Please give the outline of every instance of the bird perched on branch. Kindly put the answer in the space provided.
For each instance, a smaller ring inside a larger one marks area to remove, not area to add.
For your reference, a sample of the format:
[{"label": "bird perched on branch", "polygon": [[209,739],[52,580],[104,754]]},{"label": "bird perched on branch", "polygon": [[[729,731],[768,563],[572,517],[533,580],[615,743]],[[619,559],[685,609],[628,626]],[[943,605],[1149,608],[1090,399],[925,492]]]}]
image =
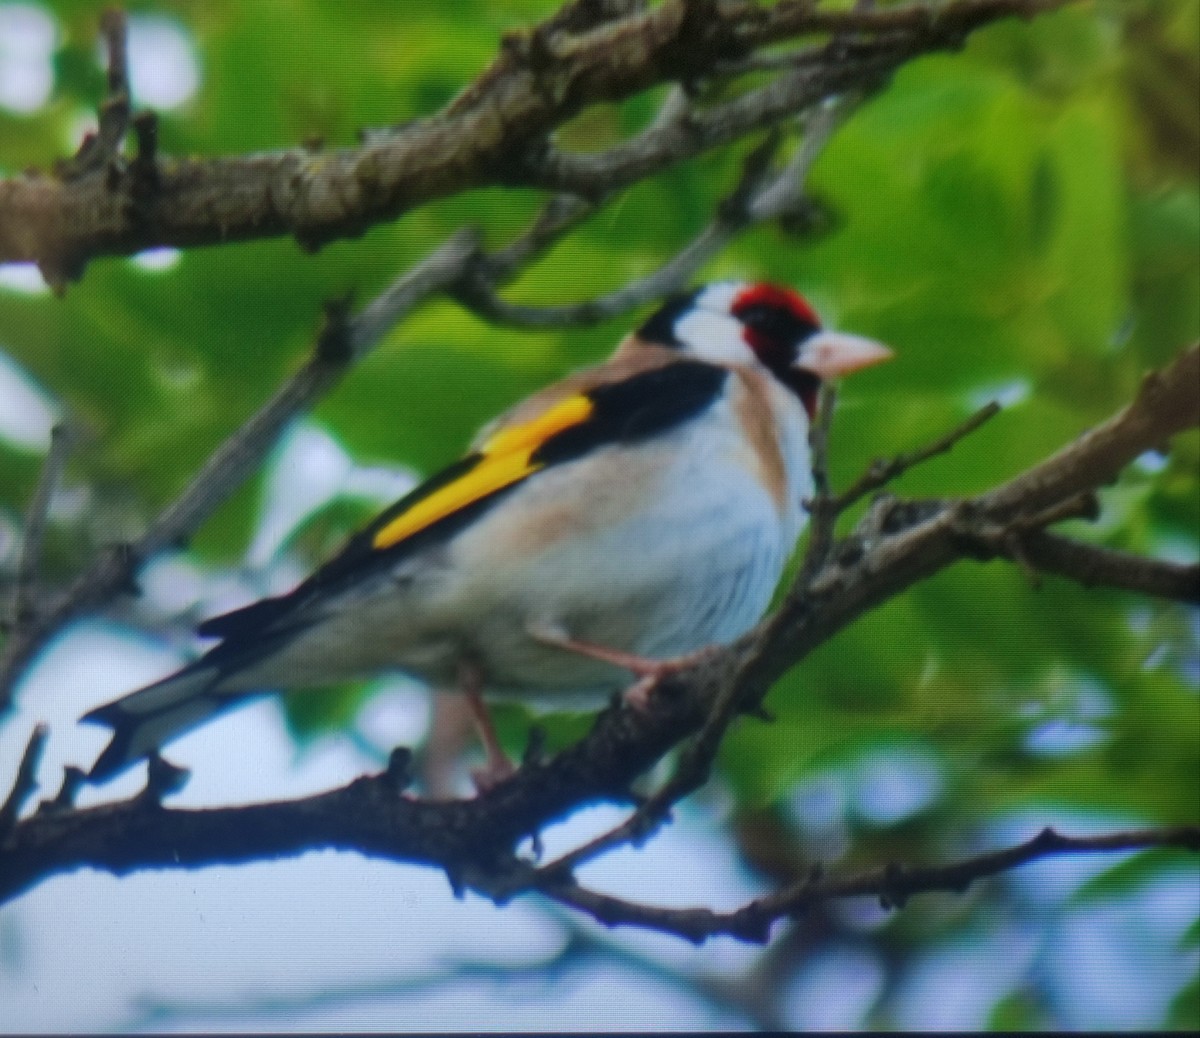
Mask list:
[{"label": "bird perched on branch", "polygon": [[821,382],[885,360],[891,352],[874,341],[822,329],[814,310],[795,291],[765,284],[717,283],[670,299],[600,365],[577,372],[522,401],[483,430],[466,456],[422,484],[352,537],[343,550],[292,591],[205,621],[198,633],[222,640],[179,672],[89,712],[83,719],[111,727],[114,736],[89,773],[93,781],[105,780],[212,716],[258,693],[330,684],[394,668],[466,697],[488,755],[480,785],[494,784],[511,770],[491,726],[484,698],[511,698],[569,710],[598,704],[622,687],[631,706],[643,708],[657,681],[705,648],[735,640],[761,618],[805,522],[803,502],[812,492],[807,436]]}]

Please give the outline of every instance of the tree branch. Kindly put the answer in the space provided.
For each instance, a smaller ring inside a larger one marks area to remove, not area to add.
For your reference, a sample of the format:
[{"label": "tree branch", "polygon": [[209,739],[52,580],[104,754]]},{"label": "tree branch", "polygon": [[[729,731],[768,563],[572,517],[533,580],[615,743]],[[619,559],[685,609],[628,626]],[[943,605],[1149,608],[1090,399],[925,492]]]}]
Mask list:
[{"label": "tree branch", "polygon": [[822,878],[820,872],[731,912],[717,912],[704,908],[677,909],[647,905],[592,891],[573,883],[543,887],[542,892],[556,901],[583,911],[608,927],[624,925],[679,936],[699,945],[712,936],[725,935],[749,942],[766,943],[773,924],[782,919],[796,918],[822,902],[866,896],[878,898],[885,908],[900,908],[914,895],[936,892],[962,893],[975,882],[1048,857],[1129,851],[1166,847],[1200,852],[1200,826],[1177,826],[1080,837],[1065,836],[1048,827],[1024,843],[941,866],[904,867],[894,864],[852,876]]},{"label": "tree branch", "polygon": [[1044,530],[1035,530],[994,546],[998,555],[1018,561],[1017,557],[1037,571],[1049,572],[1071,579],[1088,587],[1106,587],[1135,592],[1143,595],[1200,606],[1200,564],[1178,564],[1143,557],[1123,551],[1085,543]]},{"label": "tree branch", "polygon": [[[737,187],[719,208],[716,216],[693,240],[656,271],[607,294],[580,303],[555,306],[525,306],[507,302],[496,293],[497,285],[509,277],[504,267],[483,263],[465,280],[455,296],[465,306],[490,323],[525,329],[560,328],[598,323],[680,290],[710,258],[720,253],[733,239],[755,225],[785,218],[799,210],[804,201],[804,185],[811,166],[841,117],[854,106],[846,104],[818,112],[809,122],[802,143],[782,169],[772,172],[769,164],[780,140],[771,136],[750,154]],[[588,212],[592,208],[581,202]]]},{"label": "tree branch", "polygon": [[[825,565],[789,594],[779,610],[728,650],[686,671],[660,691],[645,713],[617,706],[601,713],[587,737],[550,759],[528,761],[513,778],[474,800],[434,804],[401,797],[401,768],[357,780],[340,789],[305,799],[235,808],[184,810],[165,808],[148,796],[87,809],[50,808],[18,822],[0,844],[0,900],[11,898],[49,876],[87,866],[121,874],[140,869],[191,867],[289,856],[320,848],[352,849],[367,855],[443,868],[456,887],[471,886],[498,900],[549,884],[558,892],[572,890],[569,870],[540,870],[514,856],[519,842],[582,805],[602,800],[628,801],[631,784],[685,736],[701,730],[719,703],[752,710],[775,678],[860,615],[944,566],[978,556],[978,537],[1009,524],[1020,530],[1107,481],[1141,453],[1200,423],[1200,347],[1193,347],[1160,372],[1148,376],[1134,401],[1114,417],[1008,483],[972,499],[912,507],[894,500],[867,539],[856,533],[836,544]],[[963,880],[950,866],[942,872],[892,871],[882,891],[899,900],[907,893]],[[769,903],[777,917],[805,906],[807,894],[784,890]],[[835,896],[881,891],[856,879]],[[1172,841],[1192,847],[1191,835]],[[1110,849],[1128,845],[1117,835]]]},{"label": "tree branch", "polygon": [[[509,34],[499,59],[441,113],[368,138],[360,146],[316,153],[304,148],[212,159],[168,158],[156,155],[145,126],[138,130],[143,152],[131,167],[112,160],[128,123],[128,95],[124,113],[102,114],[99,140],[53,175],[33,172],[0,181],[0,262],[36,261],[48,282],[58,286],[81,275],[88,260],[103,255],[127,255],[155,246],[199,246],[290,234],[308,248],[353,235],[437,198],[488,185],[526,184],[593,194],[603,193],[783,119],[825,95],[877,82],[914,54],[957,46],[974,29],[1010,15],[1029,17],[1068,0],[951,0],[932,13],[925,4],[883,11],[816,12],[809,0],[783,0],[767,10],[748,0],[671,0],[652,9],[620,13],[641,5],[611,5],[619,18],[580,19],[578,5],[526,32]],[[743,58],[763,46],[816,33],[834,36],[767,86],[674,125],[655,128],[626,145],[596,157],[561,155],[545,148],[553,131],[591,104],[621,101],[663,83],[729,80],[721,65]],[[110,86],[121,80],[119,33],[110,32]]]}]

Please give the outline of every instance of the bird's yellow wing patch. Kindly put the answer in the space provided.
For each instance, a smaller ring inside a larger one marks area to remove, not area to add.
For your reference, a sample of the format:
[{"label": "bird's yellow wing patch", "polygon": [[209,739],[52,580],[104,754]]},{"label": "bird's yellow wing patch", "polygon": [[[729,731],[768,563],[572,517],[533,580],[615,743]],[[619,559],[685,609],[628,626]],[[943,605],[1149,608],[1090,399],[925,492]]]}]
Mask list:
[{"label": "bird's yellow wing patch", "polygon": [[592,415],[595,405],[590,397],[579,394],[565,399],[530,421],[498,430],[481,447],[482,454],[491,456],[529,449],[530,453],[556,433],[585,421]]},{"label": "bird's yellow wing patch", "polygon": [[417,500],[407,509],[377,531],[371,546],[381,550],[390,547],[483,498],[519,481],[543,466],[533,456],[539,447],[555,434],[586,421],[594,411],[594,404],[586,395],[575,395],[560,402],[529,422],[499,430],[483,444],[476,463],[457,478]]}]

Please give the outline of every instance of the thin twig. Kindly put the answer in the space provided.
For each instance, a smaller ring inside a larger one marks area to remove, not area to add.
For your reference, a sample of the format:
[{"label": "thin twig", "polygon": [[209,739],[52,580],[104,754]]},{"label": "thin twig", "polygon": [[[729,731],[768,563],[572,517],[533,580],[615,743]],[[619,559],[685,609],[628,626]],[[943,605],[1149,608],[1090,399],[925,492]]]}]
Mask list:
[{"label": "thin twig", "polygon": [[[804,136],[789,162],[781,170],[770,172],[769,161],[779,143],[778,135],[770,137],[749,153],[736,186],[718,207],[716,216],[698,235],[655,271],[614,291],[580,303],[548,306],[532,306],[510,303],[495,292],[510,270],[510,257],[497,267],[495,258],[485,256],[457,292],[460,302],[485,320],[510,327],[529,329],[559,328],[592,324],[607,320],[679,290],[708,262],[748,228],[793,214],[802,206],[807,174],[837,125],[867,96],[864,92],[852,102],[823,105],[808,118]],[[569,195],[555,204],[560,211],[544,218],[553,235],[548,242],[542,231],[532,244],[539,252],[561,233],[557,227],[568,222],[572,225],[584,219],[612,195],[608,193],[588,202]],[[525,243],[516,254],[523,258],[532,249]]]},{"label": "thin twig", "polygon": [[41,562],[44,536],[54,495],[59,483],[71,443],[71,436],[66,422],[59,422],[52,427],[50,443],[38,482],[26,513],[22,546],[13,587],[10,612],[11,624],[9,636],[14,637],[35,612],[30,602],[30,595],[36,583]]},{"label": "thin twig", "polygon": [[[532,306],[510,303],[496,293],[494,284],[482,276],[469,277],[458,292],[458,299],[462,304],[489,322],[515,328],[532,329],[560,328],[593,324],[612,318],[679,290],[703,264],[722,250],[731,239],[750,225],[749,206],[718,205],[718,216],[666,263],[651,274],[628,283],[614,291],[579,303],[549,306]],[[749,187],[749,179],[760,177],[761,173],[749,160],[730,199],[744,195]]]},{"label": "thin twig", "polygon": [[813,497],[807,504],[810,520],[808,544],[798,577],[798,582],[805,583],[825,564],[834,541],[835,525],[839,512],[830,491],[828,471],[828,451],[830,431],[836,406],[837,390],[833,383],[823,383],[819,394],[816,418],[809,428],[809,439],[813,488]]},{"label": "thin twig", "polygon": [[913,467],[941,454],[949,452],[955,445],[1000,412],[1001,406],[994,401],[985,405],[948,433],[924,448],[889,459],[876,459],[861,477],[845,491],[833,498],[832,507],[839,514],[868,494],[888,484]]},{"label": "thin twig", "polygon": [[34,727],[22,756],[14,782],[8,795],[0,809],[0,846],[15,824],[21,809],[27,799],[37,788],[37,771],[43,749],[47,740],[49,731],[47,725],[39,724]]},{"label": "thin twig", "polygon": [[529,228],[506,246],[487,254],[481,255],[473,272],[483,277],[494,286],[506,284],[521,270],[539,259],[568,233],[595,213],[609,199],[607,195],[597,199],[587,199],[571,194],[561,194],[552,197],[543,207]]},{"label": "thin twig", "polygon": [[[685,747],[670,777],[619,824],[566,853],[537,870],[538,875],[560,879],[571,874],[581,865],[618,846],[644,842],[668,817],[676,804],[706,783],[725,732],[741,710],[746,691],[744,683],[735,676],[719,683],[720,690],[712,703],[702,726]],[[730,657],[715,658],[709,666],[731,666],[734,661]]]},{"label": "thin twig", "polygon": [[121,150],[130,123],[131,103],[128,74],[127,39],[127,20],[123,11],[111,7],[103,12],[100,23],[107,54],[106,94],[100,105],[96,132],[85,136],[77,153],[70,161],[60,164],[59,171],[65,180],[77,179],[92,171],[119,163]]},{"label": "thin twig", "polygon": [[682,909],[651,906],[592,891],[568,881],[542,887],[540,892],[561,903],[580,909],[607,926],[629,925],[681,937],[698,944],[715,935],[727,935],[748,942],[763,943],[769,938],[772,925],[781,919],[794,918],[822,902],[868,896],[878,898],[886,907],[899,908],[913,895],[935,892],[961,892],[978,880],[1003,873],[1030,862],[1054,856],[1133,851],[1164,847],[1200,852],[1200,826],[1181,826],[1080,837],[1065,836],[1048,827],[1026,842],[943,866],[900,867],[894,864],[849,877],[809,877],[731,912],[717,912],[704,908]]}]

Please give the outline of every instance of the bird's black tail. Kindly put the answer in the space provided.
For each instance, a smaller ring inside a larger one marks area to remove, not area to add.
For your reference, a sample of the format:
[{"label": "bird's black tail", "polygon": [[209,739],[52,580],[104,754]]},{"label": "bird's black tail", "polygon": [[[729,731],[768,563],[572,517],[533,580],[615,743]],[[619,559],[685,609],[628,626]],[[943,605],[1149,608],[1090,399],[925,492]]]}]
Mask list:
[{"label": "bird's black tail", "polygon": [[88,776],[91,782],[105,781],[157,750],[161,745],[246,698],[246,693],[220,693],[214,689],[223,674],[219,668],[200,661],[162,680],[106,704],[84,715],[81,720],[110,727],[113,731],[112,739],[93,766]]}]

